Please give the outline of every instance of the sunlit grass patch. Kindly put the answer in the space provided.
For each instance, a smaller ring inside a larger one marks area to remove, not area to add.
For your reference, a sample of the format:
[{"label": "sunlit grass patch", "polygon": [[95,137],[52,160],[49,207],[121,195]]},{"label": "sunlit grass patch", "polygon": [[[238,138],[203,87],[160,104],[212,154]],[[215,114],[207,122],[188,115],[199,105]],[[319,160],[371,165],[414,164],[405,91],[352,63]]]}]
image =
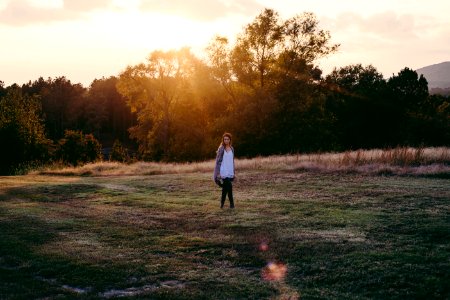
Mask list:
[{"label": "sunlit grass patch", "polygon": [[[324,173],[351,173],[375,175],[392,175],[437,176],[450,177],[450,148],[443,147],[435,148],[420,148],[398,147],[400,148],[388,149],[358,150],[339,153],[300,154],[290,155],[276,155],[265,157],[257,157],[249,159],[241,158],[236,159],[236,167],[238,171],[254,171],[277,172],[282,171],[293,172],[306,171]],[[133,176],[140,175],[144,176],[170,174],[211,173],[214,167],[214,160],[204,161],[205,162],[180,163],[137,162],[132,164],[126,164],[115,162],[97,162],[78,167],[66,167],[58,164],[31,172],[31,174],[70,176]]]}]

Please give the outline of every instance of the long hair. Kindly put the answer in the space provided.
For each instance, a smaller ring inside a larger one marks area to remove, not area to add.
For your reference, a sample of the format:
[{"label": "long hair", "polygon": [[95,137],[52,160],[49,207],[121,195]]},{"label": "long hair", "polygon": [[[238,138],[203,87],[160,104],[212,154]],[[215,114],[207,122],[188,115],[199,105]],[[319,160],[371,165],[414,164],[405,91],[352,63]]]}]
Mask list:
[{"label": "long hair", "polygon": [[224,138],[227,137],[230,139],[230,143],[229,144],[231,147],[232,143],[232,135],[230,133],[226,132],[225,132],[222,137],[222,141],[220,145],[224,147],[225,147]]}]

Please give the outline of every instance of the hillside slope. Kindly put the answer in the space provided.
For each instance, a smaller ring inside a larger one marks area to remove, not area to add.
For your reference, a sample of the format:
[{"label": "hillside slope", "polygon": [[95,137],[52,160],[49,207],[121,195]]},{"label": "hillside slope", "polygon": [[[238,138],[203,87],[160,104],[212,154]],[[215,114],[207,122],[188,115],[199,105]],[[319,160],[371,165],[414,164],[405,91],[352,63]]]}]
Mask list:
[{"label": "hillside slope", "polygon": [[423,74],[426,79],[427,79],[429,88],[442,88],[440,89],[450,88],[450,61],[444,62],[424,67],[416,70],[419,75]]}]

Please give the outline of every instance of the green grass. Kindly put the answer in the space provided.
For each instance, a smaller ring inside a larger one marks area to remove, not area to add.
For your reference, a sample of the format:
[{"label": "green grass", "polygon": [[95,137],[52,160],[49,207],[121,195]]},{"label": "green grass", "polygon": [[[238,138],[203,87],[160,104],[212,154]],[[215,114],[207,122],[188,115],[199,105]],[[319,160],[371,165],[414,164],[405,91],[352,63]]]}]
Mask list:
[{"label": "green grass", "polygon": [[[450,297],[450,184],[443,178],[324,173],[279,170],[265,171],[246,170],[241,172],[234,186],[236,209],[219,209],[219,189],[213,185],[210,172],[130,176],[126,175],[85,176],[31,175],[0,178],[0,299],[90,299],[122,297],[126,298],[177,299],[403,299],[427,298],[444,299]],[[287,275],[279,281],[263,281],[262,272],[271,260],[287,265]],[[259,249],[262,243],[269,245],[266,251]]]}]

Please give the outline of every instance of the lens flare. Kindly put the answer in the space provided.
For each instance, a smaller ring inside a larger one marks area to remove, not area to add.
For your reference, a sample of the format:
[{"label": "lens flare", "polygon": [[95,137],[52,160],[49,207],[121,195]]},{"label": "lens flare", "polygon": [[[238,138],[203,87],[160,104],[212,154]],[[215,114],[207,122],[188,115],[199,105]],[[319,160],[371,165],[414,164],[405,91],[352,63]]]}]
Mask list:
[{"label": "lens flare", "polygon": [[269,248],[268,244],[265,242],[261,242],[261,244],[259,246],[259,250],[265,252],[263,251],[267,251]]},{"label": "lens flare", "polygon": [[265,268],[263,268],[262,273],[262,278],[267,281],[279,281],[284,279],[286,275],[287,271],[287,267],[285,264],[278,262],[269,262]]}]

